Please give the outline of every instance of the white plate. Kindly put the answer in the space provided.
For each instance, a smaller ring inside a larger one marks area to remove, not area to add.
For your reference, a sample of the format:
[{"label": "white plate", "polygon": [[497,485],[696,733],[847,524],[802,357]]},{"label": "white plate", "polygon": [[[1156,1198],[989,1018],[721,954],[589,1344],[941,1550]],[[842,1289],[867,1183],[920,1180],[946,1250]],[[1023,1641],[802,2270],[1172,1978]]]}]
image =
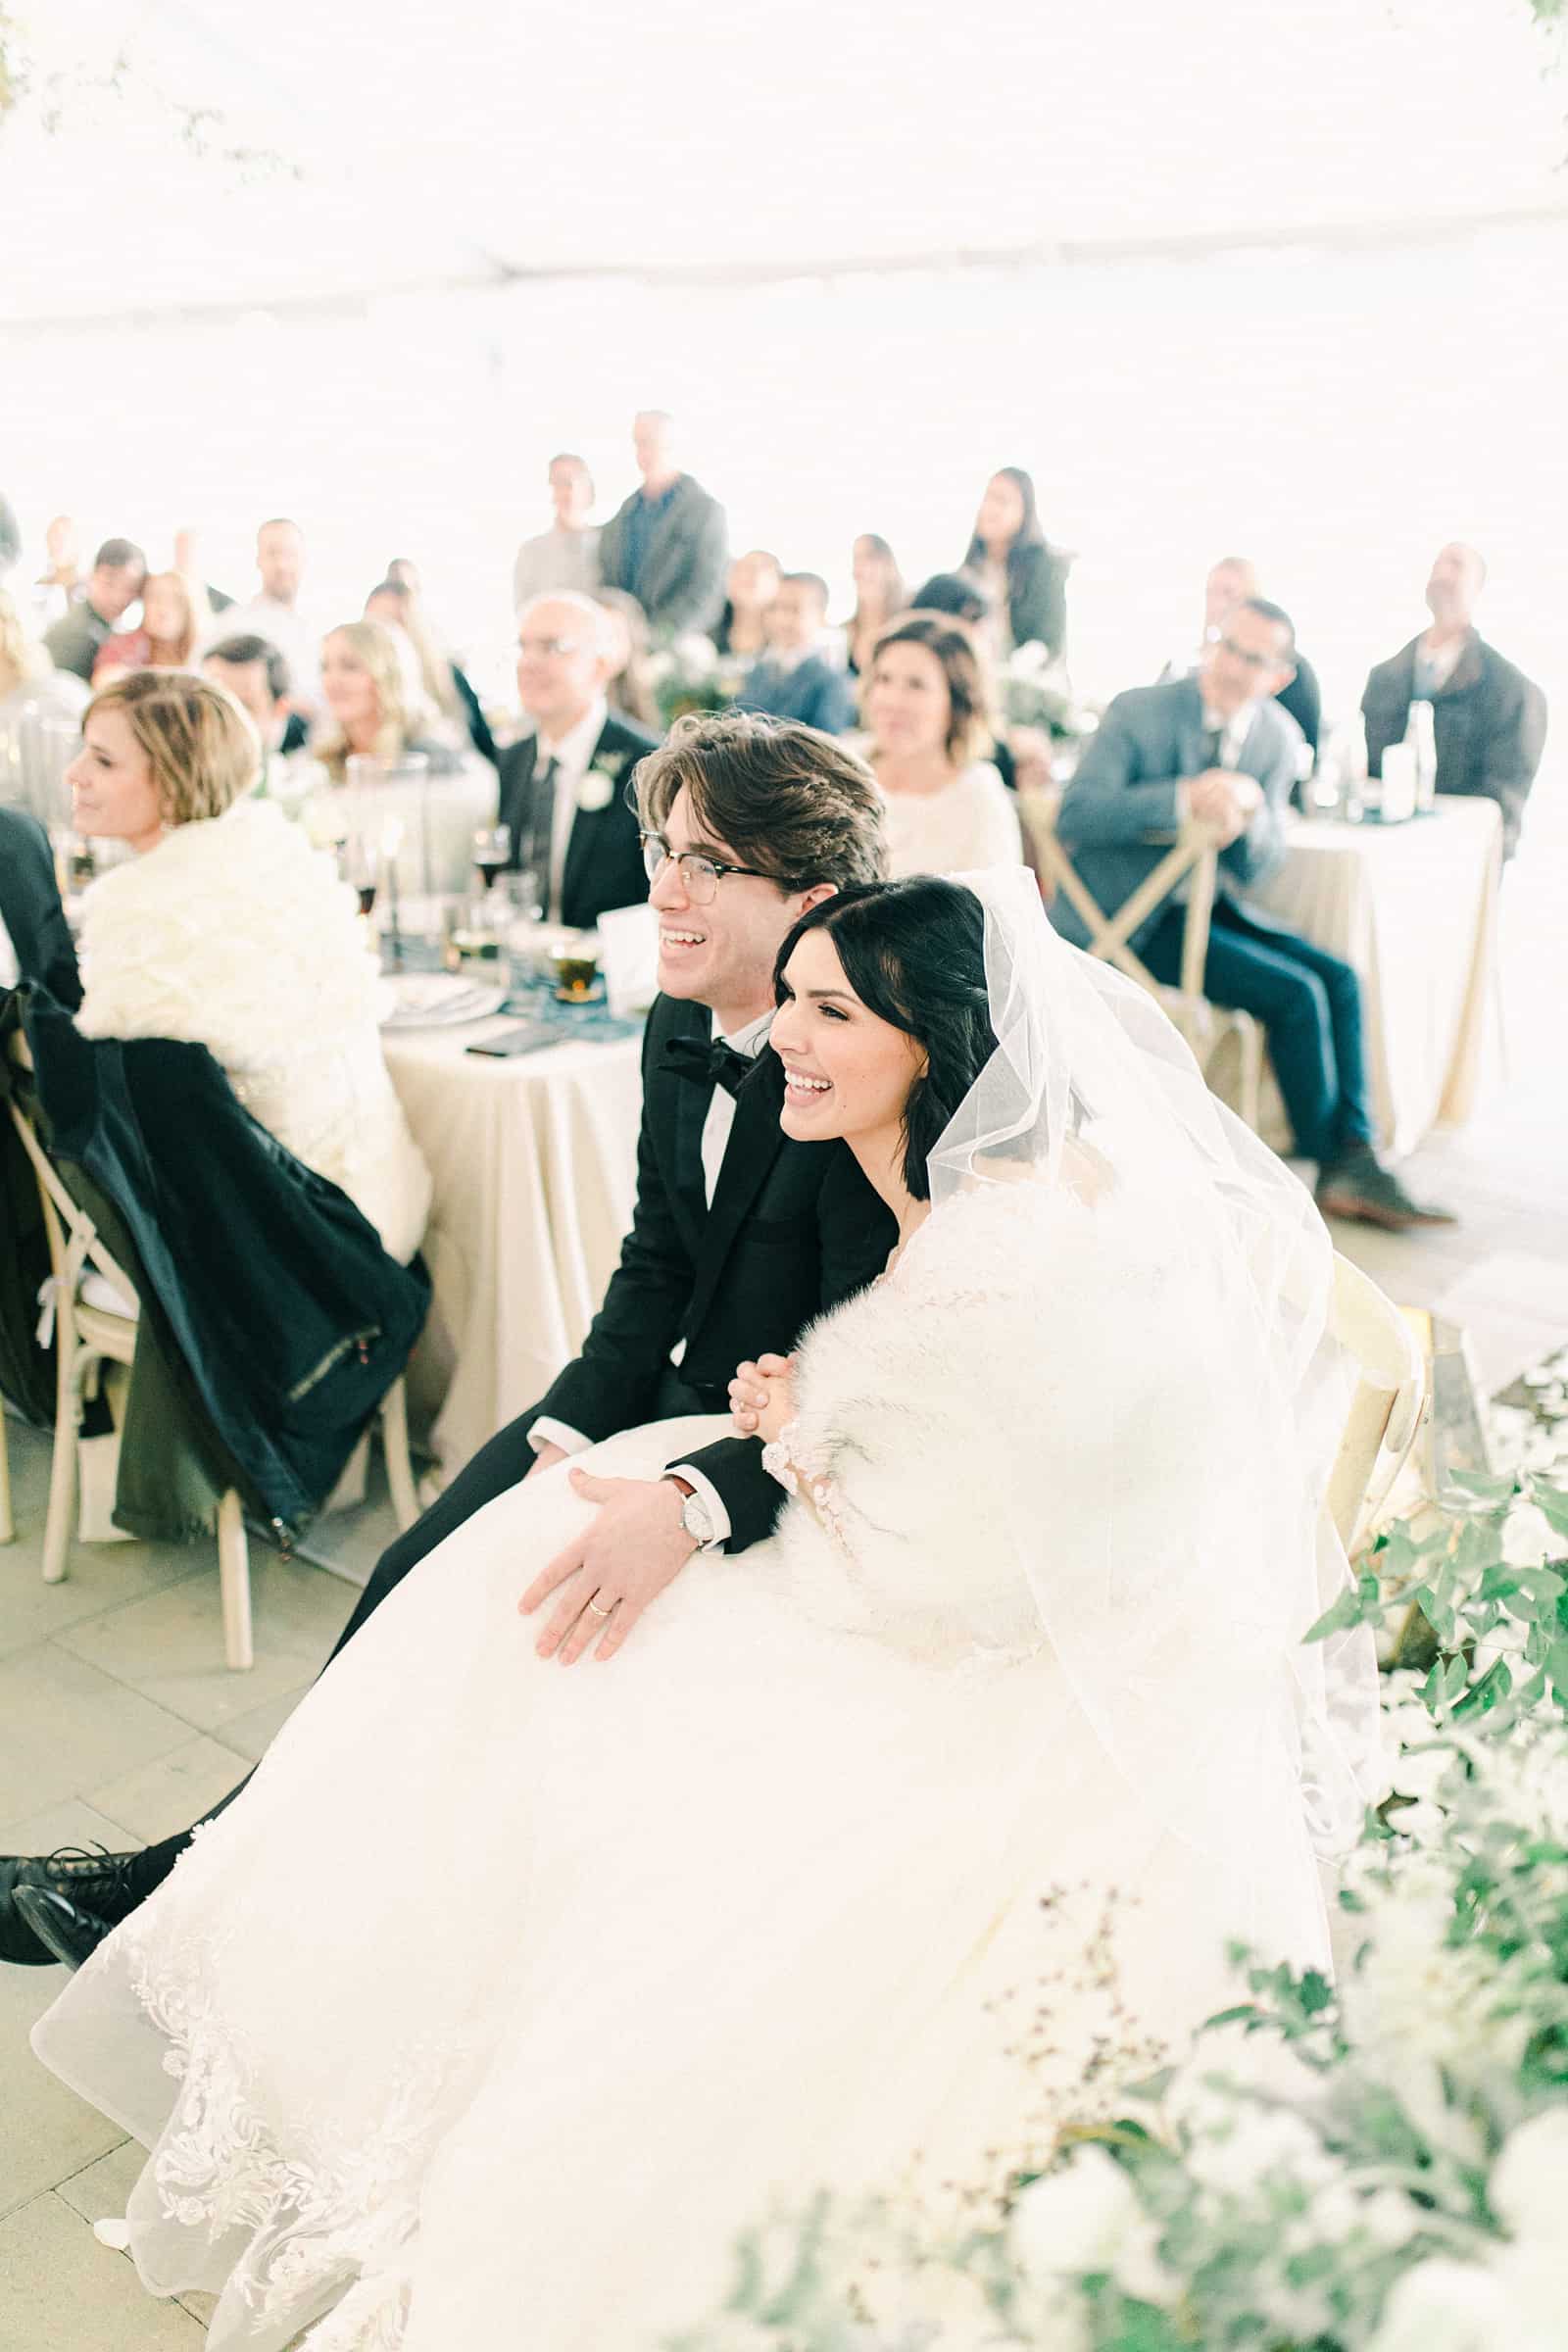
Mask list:
[{"label": "white plate", "polygon": [[499,1011],[505,1001],[505,991],[497,986],[469,981],[456,973],[413,973],[383,977],[378,985],[378,1021],[382,1030],[403,1030],[461,1025],[487,1019]]}]

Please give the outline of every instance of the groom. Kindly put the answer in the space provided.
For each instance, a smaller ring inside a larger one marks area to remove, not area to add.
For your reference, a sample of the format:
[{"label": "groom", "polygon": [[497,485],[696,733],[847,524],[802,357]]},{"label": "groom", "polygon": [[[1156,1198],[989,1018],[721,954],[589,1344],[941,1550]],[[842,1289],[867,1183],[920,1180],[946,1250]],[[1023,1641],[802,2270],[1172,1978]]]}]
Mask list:
[{"label": "groom", "polygon": [[[530,1474],[623,1429],[675,1414],[725,1411],[728,1381],[741,1360],[788,1350],[805,1324],[873,1279],[896,1240],[893,1220],[842,1145],[786,1141],[779,1126],[783,1070],[766,1049],[776,953],[799,914],[844,886],[882,877],[881,800],[867,768],[839,742],[797,723],[738,714],[682,721],[637,771],[636,788],[660,934],[660,989],[645,1031],[637,1196],[631,1232],[582,1351],[536,1405],[487,1443],[426,1513],[384,1552],[337,1645],[339,1650],[404,1576],[470,1516]],[[769,1533],[782,1497],[754,1441],[727,1437],[670,1464],[660,1480],[603,1480],[569,1472],[579,1494],[599,1507],[585,1534],[553,1560],[521,1598],[529,1611],[554,1601],[537,1647],[570,1665],[597,1639],[597,1658],[610,1658],[697,1549],[741,1551]],[[0,1957],[22,1964],[78,1963],[162,1882],[191,1839],[186,1832],[136,1854],[0,1859]]]}]

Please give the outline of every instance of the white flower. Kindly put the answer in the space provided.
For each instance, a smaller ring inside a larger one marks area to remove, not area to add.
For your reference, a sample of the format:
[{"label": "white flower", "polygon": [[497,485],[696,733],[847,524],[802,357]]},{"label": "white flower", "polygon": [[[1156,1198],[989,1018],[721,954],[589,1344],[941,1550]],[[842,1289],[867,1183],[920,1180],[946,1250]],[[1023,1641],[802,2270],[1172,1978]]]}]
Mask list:
[{"label": "white flower", "polygon": [[710,675],[717,665],[719,657],[710,639],[699,632],[691,631],[676,637],[671,648],[676,665],[684,676],[693,681],[704,679]]},{"label": "white flower", "polygon": [[1046,2281],[1111,2270],[1142,2215],[1127,2174],[1102,2147],[1091,2143],[1078,2147],[1065,2167],[1031,2183],[1018,2198],[1009,2225],[1009,2248],[1018,2267],[1032,2279]]},{"label": "white flower", "polygon": [[1526,1567],[1542,1565],[1555,1556],[1561,1556],[1565,1546],[1542,1509],[1534,1502],[1520,1501],[1509,1509],[1502,1531],[1501,1549],[1503,1562],[1513,1566]]},{"label": "white flower", "polygon": [[1396,2285],[1367,2352],[1525,2352],[1535,2337],[1521,2332],[1523,2318],[1505,2284],[1493,2271],[1438,2257],[1411,2269]]},{"label": "white flower", "polygon": [[599,812],[610,806],[614,795],[614,779],[602,767],[594,766],[589,768],[577,786],[575,798],[577,808],[586,812]]},{"label": "white flower", "polygon": [[1245,2197],[1267,2176],[1281,2176],[1309,2188],[1335,2178],[1335,2169],[1315,2132],[1288,2108],[1261,2110],[1236,2103],[1224,2114],[1222,2128],[1205,2130],[1195,2141],[1188,2158],[1189,2170],[1210,2188]]},{"label": "white flower", "polygon": [[[1493,2169],[1488,2193],[1493,2210],[1514,2237],[1559,2241],[1568,2205],[1568,2108],[1555,2106],[1515,2128],[1508,2137]],[[1568,2286],[1565,2282],[1564,2301],[1568,2309]]]},{"label": "white flower", "polygon": [[977,2278],[945,2263],[895,2264],[857,2272],[855,2285],[870,2319],[877,2343],[905,2343],[916,2328],[936,2329],[934,2340],[946,2352],[985,2352],[1016,2342],[992,2309]]}]

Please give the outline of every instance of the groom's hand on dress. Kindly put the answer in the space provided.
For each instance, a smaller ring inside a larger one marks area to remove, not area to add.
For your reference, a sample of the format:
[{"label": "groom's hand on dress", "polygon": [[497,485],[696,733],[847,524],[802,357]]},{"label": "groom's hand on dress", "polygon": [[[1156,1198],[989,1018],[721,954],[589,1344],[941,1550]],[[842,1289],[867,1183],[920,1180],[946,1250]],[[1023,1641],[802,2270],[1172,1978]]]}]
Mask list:
[{"label": "groom's hand on dress", "polygon": [[581,1469],[568,1473],[573,1490],[584,1500],[600,1506],[587,1529],[552,1560],[520,1598],[519,1613],[530,1614],[555,1594],[560,1599],[536,1644],[538,1655],[571,1665],[597,1640],[596,1657],[602,1662],[614,1655],[648,1605],[666,1588],[696,1548],[696,1541],[681,1524],[682,1490],[669,1480],[600,1479]]}]

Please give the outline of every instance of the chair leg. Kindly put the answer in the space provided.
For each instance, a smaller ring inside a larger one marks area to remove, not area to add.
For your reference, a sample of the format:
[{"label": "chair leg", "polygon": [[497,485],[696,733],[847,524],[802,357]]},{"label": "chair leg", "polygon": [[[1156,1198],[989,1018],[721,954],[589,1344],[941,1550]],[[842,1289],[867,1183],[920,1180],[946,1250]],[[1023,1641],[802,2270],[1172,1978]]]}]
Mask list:
[{"label": "chair leg", "polygon": [[231,1488],[223,1494],[219,1509],[218,1532],[220,1589],[226,1664],[232,1671],[248,1671],[254,1662],[247,1541],[239,1494]]},{"label": "chair leg", "polygon": [[58,1318],[56,1333],[57,1364],[57,1404],[50,1488],[43,1551],[42,1580],[51,1584],[64,1581],[75,1500],[76,1479],[76,1447],[79,1425],[79,1385],[86,1368],[74,1342],[68,1316]]},{"label": "chair leg", "polygon": [[400,1532],[411,1528],[420,1514],[409,1446],[405,1381],[401,1376],[387,1393],[380,1407],[382,1442],[391,1497]]},{"label": "chair leg", "polygon": [[8,1444],[3,1403],[0,1403],[0,1544],[10,1544],[15,1538]]}]

